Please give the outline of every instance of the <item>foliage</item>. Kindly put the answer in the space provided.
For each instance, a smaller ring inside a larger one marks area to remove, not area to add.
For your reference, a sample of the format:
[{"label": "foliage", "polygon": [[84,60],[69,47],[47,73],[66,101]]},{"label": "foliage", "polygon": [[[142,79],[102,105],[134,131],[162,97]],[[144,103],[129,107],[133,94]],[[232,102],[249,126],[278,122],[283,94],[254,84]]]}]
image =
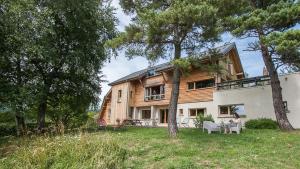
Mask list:
[{"label": "foliage", "polygon": [[97,137],[92,139],[88,136],[83,135],[83,136],[77,135],[79,136],[54,137],[52,138],[43,137],[37,138],[32,144],[28,139],[27,142],[23,141],[24,145],[21,147],[13,154],[4,159],[1,160],[0,168],[11,168],[12,165],[15,168],[66,168],[98,168],[102,169],[109,168],[122,168],[126,157],[126,151],[118,146],[115,142],[102,140],[101,142]]},{"label": "foliage", "polygon": [[[188,56],[197,55],[207,45],[211,42],[219,41],[220,30],[217,24],[217,8],[208,1],[174,1],[170,2],[164,1],[165,5],[158,2],[146,2],[141,0],[139,1],[131,2],[131,5],[126,5],[129,1],[121,1],[121,5],[124,4],[123,9],[126,11],[132,10],[136,13],[134,22],[125,28],[125,32],[121,33],[118,38],[116,38],[109,42],[108,45],[114,48],[122,47],[126,47],[126,53],[128,57],[141,56],[145,56],[148,60],[153,61],[170,56],[175,47],[174,45],[178,44],[180,48],[188,54]],[[141,4],[145,3],[146,7]]]},{"label": "foliage", "polygon": [[63,118],[67,124],[70,117],[79,117],[84,114],[90,105],[97,102],[103,80],[101,69],[108,56],[104,47],[104,43],[115,36],[115,25],[116,19],[113,13],[113,9],[107,1],[89,0],[70,1],[68,0],[57,1],[13,0],[0,0],[1,55],[0,64],[1,68],[0,89],[1,102],[12,109],[20,116],[24,117],[29,109],[36,111],[39,125],[42,128],[45,122],[45,115],[56,121]]},{"label": "foliage", "polygon": [[0,112],[0,123],[15,123],[15,118],[13,114],[14,113],[12,113],[8,111],[9,112]]},{"label": "foliage", "polygon": [[178,130],[176,120],[176,116],[179,86],[180,79],[181,75],[190,69],[190,63],[186,60],[182,59],[182,53],[186,53],[188,57],[197,57],[199,58],[205,56],[200,54],[205,48],[213,46],[214,43],[220,40],[220,36],[221,30],[218,23],[218,4],[211,1],[181,0],[167,1],[169,0],[157,1],[151,1],[139,0],[135,1],[131,0],[121,0],[120,4],[126,13],[133,14],[132,23],[125,27],[125,32],[120,33],[118,37],[108,42],[107,45],[112,48],[114,52],[118,49],[123,49],[125,46],[125,53],[127,57],[132,58],[138,56],[143,56],[152,63],[162,59],[170,58],[173,68],[172,88],[169,109],[168,123],[169,133],[170,136],[175,137]]},{"label": "foliage", "polygon": [[[115,162],[123,156],[112,150],[107,154],[102,157],[97,155],[97,153],[103,152],[103,147],[97,144],[109,143],[116,143],[126,151],[127,160],[118,162],[118,166],[125,168],[191,168],[195,169],[200,168],[240,168],[246,169],[261,168],[299,168],[300,144],[300,131],[286,132],[281,132],[278,130],[256,130],[248,129],[239,135],[233,134],[227,135],[216,133],[210,135],[197,129],[181,129],[177,139],[170,139],[166,134],[166,128],[139,128],[129,127],[124,131],[115,131],[111,130],[92,133],[60,136],[52,138],[36,137],[26,139],[14,138],[0,138],[0,168],[4,168],[15,160],[14,168],[18,168],[21,162],[25,158],[39,155],[42,157],[35,159],[35,166],[43,166],[42,162],[49,164],[53,162],[49,168],[96,168],[94,161],[111,160]],[[39,159],[45,158],[44,152],[50,153],[48,154],[49,161],[43,161]],[[19,168],[25,168],[30,164],[26,163]],[[89,146],[81,146],[88,142]],[[92,155],[88,159],[86,155]],[[63,151],[68,153],[62,155]],[[81,159],[76,158],[80,155]],[[28,168],[38,168],[36,167],[27,167]],[[43,139],[47,140],[46,144]],[[71,145],[67,145],[70,141]],[[58,166],[60,162],[62,166]],[[27,152],[24,152],[25,148]]]},{"label": "foliage", "polygon": [[259,118],[261,119],[255,119],[246,121],[245,123],[245,127],[249,129],[277,129],[278,127],[278,126],[277,122],[271,119],[263,118]]},{"label": "foliage", "polygon": [[[293,33],[291,30],[296,24],[300,22],[300,1],[296,0],[254,0],[250,1],[246,0],[242,0],[242,5],[235,5],[235,3],[239,4],[238,0],[233,0],[229,3],[233,6],[232,13],[224,17],[223,23],[224,27],[232,32],[236,36],[244,38],[255,38],[254,42],[249,43],[248,48],[249,51],[259,51],[262,53],[262,57],[271,80],[272,95],[274,110],[280,129],[285,130],[294,130],[290,123],[285,112],[280,83],[278,75],[278,70],[284,66],[290,66],[295,67],[299,59],[299,48],[293,45],[298,45],[297,38],[297,33]],[[292,47],[281,48],[279,44],[280,42],[292,44]],[[271,38],[271,42],[268,42],[267,38]]]},{"label": "foliage", "polygon": [[14,123],[0,123],[0,137],[12,135],[15,135],[16,133],[16,127]]},{"label": "foliage", "polygon": [[[275,63],[277,69],[284,65],[294,67],[294,64],[299,64],[299,35],[298,30],[292,30],[290,29],[300,22],[300,2],[296,0],[286,0],[264,1],[260,0],[250,1],[232,1],[230,2],[233,7],[232,14],[224,18],[223,26],[237,36],[242,38],[249,37],[253,37],[259,40],[249,44],[249,50],[253,51],[257,51],[261,50],[261,44],[268,46],[268,54],[272,57],[274,65]],[[235,6],[234,3],[240,4]]]},{"label": "foliage", "polygon": [[275,55],[281,56],[280,59],[283,63],[293,70],[296,71],[300,71],[300,30],[289,30],[287,31],[282,33],[276,32],[271,33],[265,40],[265,44],[266,43],[270,46],[276,50],[274,50],[277,54]]},{"label": "foliage", "polygon": [[202,114],[200,114],[195,118],[197,119],[195,119],[197,124],[199,125],[195,127],[201,128],[203,124],[204,121],[210,121],[214,122],[214,120],[211,114],[206,116]]},{"label": "foliage", "polygon": [[87,129],[97,129],[98,127],[98,123],[97,125],[96,121],[98,118],[99,113],[97,112],[89,112],[87,113],[88,119],[86,121],[85,125],[83,126]]}]

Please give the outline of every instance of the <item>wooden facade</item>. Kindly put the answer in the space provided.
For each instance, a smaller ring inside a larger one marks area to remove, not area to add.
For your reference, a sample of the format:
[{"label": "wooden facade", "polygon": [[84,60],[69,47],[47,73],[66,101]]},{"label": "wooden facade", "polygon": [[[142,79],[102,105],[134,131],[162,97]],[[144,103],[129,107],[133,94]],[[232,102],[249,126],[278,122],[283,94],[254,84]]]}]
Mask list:
[{"label": "wooden facade", "polygon": [[[126,119],[131,112],[135,108],[141,108],[145,107],[147,108],[155,106],[168,106],[171,95],[172,85],[172,71],[169,70],[160,72],[154,76],[148,77],[143,77],[118,84],[112,86],[111,89],[110,99],[104,99],[109,103],[105,103],[106,106],[103,110],[102,108],[100,113],[102,118],[111,123],[114,123],[116,119]],[[193,70],[186,76],[181,77],[180,85],[179,98],[178,103],[183,104],[183,103],[206,102],[213,100],[213,93],[215,90],[215,86],[196,89],[188,90],[188,83],[206,80],[213,79],[216,83],[222,80],[233,80],[242,78],[243,71],[237,54],[235,50],[231,50],[224,57],[219,60],[219,64],[224,68],[225,72],[221,75],[215,75],[211,73],[206,72],[197,70]],[[159,100],[145,100],[145,88],[153,86],[158,86],[160,85],[164,85],[164,98]],[[121,90],[122,96],[119,96]],[[227,70],[231,68],[233,70]],[[227,65],[232,65],[231,67]],[[108,108],[110,105],[110,109]],[[111,114],[110,116],[107,114]]]}]

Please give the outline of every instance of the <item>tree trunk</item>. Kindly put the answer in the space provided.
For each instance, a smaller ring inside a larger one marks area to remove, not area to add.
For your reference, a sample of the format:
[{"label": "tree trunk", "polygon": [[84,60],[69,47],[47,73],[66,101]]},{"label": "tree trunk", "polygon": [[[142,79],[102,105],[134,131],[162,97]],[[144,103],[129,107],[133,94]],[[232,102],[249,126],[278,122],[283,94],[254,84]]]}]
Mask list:
[{"label": "tree trunk", "polygon": [[39,106],[38,113],[38,130],[43,130],[41,129],[45,128],[45,117],[47,106],[47,99],[43,98]]},{"label": "tree trunk", "polygon": [[17,111],[15,117],[16,122],[17,136],[19,136],[26,135],[27,129],[25,122],[24,116],[21,115],[20,111]]},{"label": "tree trunk", "polygon": [[47,102],[49,90],[50,88],[48,84],[46,82],[45,85],[42,96],[40,102],[38,109],[38,130],[42,131],[44,127],[45,129],[45,117],[47,106]]},{"label": "tree trunk", "polygon": [[268,47],[264,45],[264,43],[262,41],[262,37],[263,35],[261,31],[259,34],[260,43],[263,59],[265,63],[267,70],[268,70],[271,82],[272,94],[273,101],[273,105],[277,121],[281,130],[284,130],[289,131],[294,129],[290,123],[287,117],[286,110],[285,111],[282,95],[282,88],[281,88],[279,79],[277,71],[272,60],[272,58],[269,53]]},{"label": "tree trunk", "polygon": [[[171,96],[169,106],[168,124],[168,128],[169,136],[172,137],[176,137],[178,132],[177,121],[176,122],[177,105],[178,101],[179,93],[180,77],[181,75],[179,67],[175,65],[173,72],[172,87]],[[174,59],[179,59],[181,54],[181,46],[179,45],[175,45],[175,55]]]},{"label": "tree trunk", "polygon": [[[24,103],[23,99],[19,99],[18,97],[16,104],[15,111],[15,118],[16,124],[17,136],[26,135],[27,133],[27,128],[25,122],[24,114],[21,113],[25,111],[24,110],[23,107]],[[17,80],[17,94],[20,95],[21,95],[20,88],[22,88],[24,84],[24,83],[22,80],[21,60],[20,58],[19,58],[18,58],[16,63],[17,67],[16,68],[17,72],[16,76]]]}]

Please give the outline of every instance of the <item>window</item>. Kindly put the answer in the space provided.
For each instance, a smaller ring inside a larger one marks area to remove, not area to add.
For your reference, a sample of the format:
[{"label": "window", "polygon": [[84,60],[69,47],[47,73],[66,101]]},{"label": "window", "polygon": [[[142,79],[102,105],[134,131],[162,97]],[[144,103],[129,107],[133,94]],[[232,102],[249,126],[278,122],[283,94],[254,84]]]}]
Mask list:
[{"label": "window", "polygon": [[183,116],[183,109],[179,109],[179,116]]},{"label": "window", "polygon": [[205,113],[205,109],[189,109],[189,116],[191,117],[195,117],[201,114],[204,115]]},{"label": "window", "polygon": [[164,99],[165,93],[164,85],[160,85],[158,86],[146,87],[145,90],[145,101],[154,100],[159,100]]},{"label": "window", "polygon": [[151,110],[142,110],[142,119],[151,119]]},{"label": "window", "polygon": [[233,70],[233,65],[234,64],[230,63],[226,66],[228,66],[228,71],[230,75],[231,75],[235,74],[233,72],[234,68]]},{"label": "window", "polygon": [[134,97],[133,96],[133,91],[130,91],[130,98]]},{"label": "window", "polygon": [[193,82],[189,82],[188,85],[188,89],[190,90],[195,89],[195,83]]},{"label": "window", "polygon": [[130,108],[128,116],[129,119],[133,119],[134,109],[135,108],[131,107]]},{"label": "window", "polygon": [[156,74],[155,70],[153,69],[152,69],[148,71],[147,74],[148,77],[155,76]]},{"label": "window", "polygon": [[285,111],[287,112],[285,113],[289,113],[287,101],[283,101]]},{"label": "window", "polygon": [[108,109],[108,120],[112,119],[111,118],[111,109]]},{"label": "window", "polygon": [[233,116],[234,113],[236,113],[241,117],[245,117],[246,115],[244,105],[240,104],[238,105],[225,105],[219,106],[219,115],[222,116]]},{"label": "window", "polygon": [[122,90],[118,90],[118,102],[121,102],[122,92]]},{"label": "window", "polygon": [[188,82],[188,89],[190,90],[203,88],[212,87],[215,85],[215,80],[213,79],[209,79],[207,80],[192,82]]}]

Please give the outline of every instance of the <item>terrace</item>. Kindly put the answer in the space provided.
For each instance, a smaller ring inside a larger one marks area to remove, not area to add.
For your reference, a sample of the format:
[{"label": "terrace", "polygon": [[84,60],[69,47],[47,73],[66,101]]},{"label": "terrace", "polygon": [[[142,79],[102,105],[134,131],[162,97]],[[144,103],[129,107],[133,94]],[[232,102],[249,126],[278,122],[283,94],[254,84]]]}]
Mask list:
[{"label": "terrace", "polygon": [[257,77],[247,78],[238,80],[234,80],[218,83],[216,84],[217,90],[225,90],[241,88],[246,88],[250,87],[261,86],[270,85],[270,77],[268,76],[259,76]]}]

